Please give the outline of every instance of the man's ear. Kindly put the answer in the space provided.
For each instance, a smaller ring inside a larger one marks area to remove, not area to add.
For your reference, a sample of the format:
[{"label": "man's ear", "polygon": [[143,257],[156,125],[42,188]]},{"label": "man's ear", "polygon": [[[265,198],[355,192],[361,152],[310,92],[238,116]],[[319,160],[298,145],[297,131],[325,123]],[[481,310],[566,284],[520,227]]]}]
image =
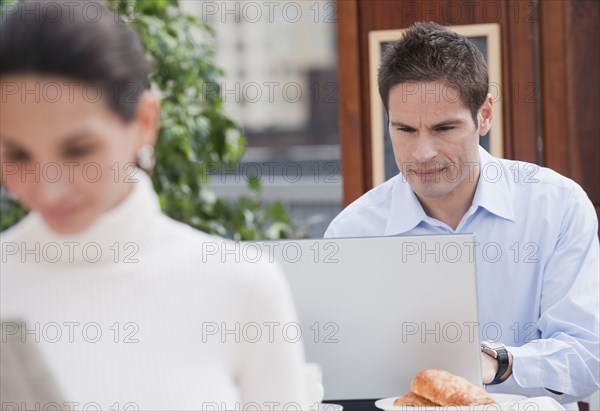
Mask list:
[{"label": "man's ear", "polygon": [[486,135],[489,131],[491,127],[491,122],[493,114],[493,110],[492,106],[493,104],[493,100],[491,94],[488,94],[483,104],[479,110],[477,115],[478,117],[479,128],[478,131],[479,135],[482,136]]},{"label": "man's ear", "polygon": [[160,99],[152,90],[146,90],[141,95],[138,104],[136,117],[136,121],[139,127],[139,147],[146,145],[154,145],[157,139],[160,122]]}]

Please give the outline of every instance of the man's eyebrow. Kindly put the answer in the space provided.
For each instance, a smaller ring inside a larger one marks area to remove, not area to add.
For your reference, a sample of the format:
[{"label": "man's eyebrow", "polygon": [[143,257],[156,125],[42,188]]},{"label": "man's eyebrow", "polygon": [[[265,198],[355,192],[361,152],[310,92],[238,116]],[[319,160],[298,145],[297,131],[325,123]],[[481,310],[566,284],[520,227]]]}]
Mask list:
[{"label": "man's eyebrow", "polygon": [[[431,128],[434,129],[441,127],[464,124],[463,123],[465,122],[461,119],[448,119],[440,122],[432,126]],[[402,121],[391,121],[390,124],[394,127],[403,127],[413,129],[417,129],[414,127],[406,124],[401,122]]]},{"label": "man's eyebrow", "polygon": [[403,127],[412,129],[416,129],[415,128],[411,126],[398,121],[391,121],[390,124],[394,127]]},{"label": "man's eyebrow", "polygon": [[464,121],[461,119],[448,119],[436,124],[432,127],[433,129],[446,126],[458,125],[463,124]]}]

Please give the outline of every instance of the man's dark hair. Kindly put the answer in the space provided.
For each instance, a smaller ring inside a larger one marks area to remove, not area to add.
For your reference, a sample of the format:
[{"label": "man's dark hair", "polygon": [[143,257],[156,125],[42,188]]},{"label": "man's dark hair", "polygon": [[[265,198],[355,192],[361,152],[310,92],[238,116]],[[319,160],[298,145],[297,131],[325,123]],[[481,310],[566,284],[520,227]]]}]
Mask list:
[{"label": "man's dark hair", "polygon": [[93,84],[102,92],[102,96],[112,109],[116,113],[125,121],[133,120],[140,95],[148,88],[149,65],[139,38],[102,3],[84,0],[48,2],[37,0],[28,0],[18,4],[13,11],[0,22],[0,77],[12,74],[54,75],[82,82],[82,86]]},{"label": "man's dark hair", "polygon": [[418,22],[406,30],[402,38],[389,46],[384,55],[378,74],[379,92],[385,108],[389,113],[389,93],[391,88],[402,83],[439,82],[458,90],[460,100],[464,107],[470,110],[474,121],[477,126],[477,111],[484,102],[488,92],[489,84],[487,66],[482,54],[473,43],[466,38],[432,22]]}]

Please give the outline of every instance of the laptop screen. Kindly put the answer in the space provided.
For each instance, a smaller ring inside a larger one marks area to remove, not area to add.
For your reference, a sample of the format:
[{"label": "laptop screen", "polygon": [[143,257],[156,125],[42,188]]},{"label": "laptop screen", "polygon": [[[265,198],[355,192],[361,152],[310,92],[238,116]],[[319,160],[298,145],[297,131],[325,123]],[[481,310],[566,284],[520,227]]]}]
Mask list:
[{"label": "laptop screen", "polygon": [[326,400],[383,398],[407,393],[412,378],[423,369],[440,368],[461,376],[481,387],[480,354],[475,260],[473,251],[474,235],[449,235],[276,241],[251,243],[261,247],[263,253],[282,267],[290,284],[297,309],[307,360],[322,366]]}]

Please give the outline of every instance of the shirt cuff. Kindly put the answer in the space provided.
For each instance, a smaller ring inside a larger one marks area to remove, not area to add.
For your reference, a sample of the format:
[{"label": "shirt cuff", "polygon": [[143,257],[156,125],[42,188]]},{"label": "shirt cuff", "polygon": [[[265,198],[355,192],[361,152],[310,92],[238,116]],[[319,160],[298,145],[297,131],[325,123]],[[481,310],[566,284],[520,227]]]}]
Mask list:
[{"label": "shirt cuff", "polygon": [[[568,388],[568,382],[560,381],[560,377],[555,373],[548,372],[544,377],[544,372],[548,365],[540,354],[538,345],[534,342],[517,347],[506,347],[513,357],[512,373],[509,379],[513,380],[518,386],[525,388],[539,388],[543,390],[544,394],[558,400],[562,397]],[[548,388],[561,393],[559,394],[549,391]],[[538,344],[543,344],[543,340],[538,340]]]},{"label": "shirt cuff", "polygon": [[509,379],[513,379],[519,387],[543,387],[542,376],[542,359],[537,350],[529,344],[525,344],[519,347],[507,347],[507,350],[513,355],[512,373]]}]

